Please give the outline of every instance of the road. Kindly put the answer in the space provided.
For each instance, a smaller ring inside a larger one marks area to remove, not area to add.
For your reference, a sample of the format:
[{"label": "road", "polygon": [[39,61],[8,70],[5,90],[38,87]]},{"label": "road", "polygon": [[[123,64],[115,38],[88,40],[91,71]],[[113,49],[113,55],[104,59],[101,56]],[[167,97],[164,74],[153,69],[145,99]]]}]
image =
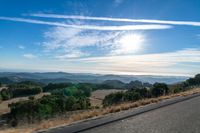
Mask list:
[{"label": "road", "polygon": [[199,133],[200,131],[200,97],[198,97],[178,103],[158,109],[141,114],[127,119],[112,123],[103,126],[97,127],[80,133]]},{"label": "road", "polygon": [[[123,111],[118,113],[111,114],[105,117],[98,119],[91,120],[70,125],[56,128],[45,131],[43,132],[48,133],[74,133],[78,132],[85,133],[199,133],[200,131],[200,94],[190,95],[192,96],[183,97],[179,97],[168,100],[154,104],[135,109],[131,109],[127,111]],[[38,132],[40,133],[44,131]]]}]

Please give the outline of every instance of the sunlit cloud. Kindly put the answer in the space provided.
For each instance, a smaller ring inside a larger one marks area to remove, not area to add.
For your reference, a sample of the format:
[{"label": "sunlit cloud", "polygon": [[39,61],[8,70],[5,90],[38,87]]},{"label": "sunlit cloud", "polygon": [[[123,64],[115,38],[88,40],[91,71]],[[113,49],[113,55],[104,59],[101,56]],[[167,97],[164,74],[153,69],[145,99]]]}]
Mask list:
[{"label": "sunlit cloud", "polygon": [[118,18],[102,17],[97,17],[85,16],[69,15],[50,14],[47,14],[42,13],[38,14],[29,14],[32,16],[38,17],[55,18],[72,19],[77,19],[88,20],[92,20],[107,21],[124,22],[129,22],[146,23],[162,24],[173,25],[181,25],[196,26],[200,26],[200,22],[194,21],[178,21],[166,20],[162,20],[146,19],[134,19]]},{"label": "sunlit cloud", "polygon": [[145,36],[136,32],[108,32],[104,33],[98,32],[90,32],[88,33],[87,31],[78,29],[70,28],[59,27],[55,27],[44,33],[44,36],[45,40],[42,44],[46,52],[53,52],[53,54],[56,54],[56,58],[62,59],[65,58],[72,58],[83,57],[92,55],[93,50],[92,52],[89,48],[89,50],[85,49],[89,47],[97,48],[100,53],[101,51],[106,55],[118,55],[133,54],[137,52],[142,51],[144,48]]},{"label": "sunlit cloud", "polygon": [[115,39],[113,48],[111,52],[111,54],[115,55],[128,54],[132,54],[137,52],[141,50],[143,50],[144,47],[143,47],[145,40],[145,39],[144,35],[136,33],[127,33],[116,39]]}]

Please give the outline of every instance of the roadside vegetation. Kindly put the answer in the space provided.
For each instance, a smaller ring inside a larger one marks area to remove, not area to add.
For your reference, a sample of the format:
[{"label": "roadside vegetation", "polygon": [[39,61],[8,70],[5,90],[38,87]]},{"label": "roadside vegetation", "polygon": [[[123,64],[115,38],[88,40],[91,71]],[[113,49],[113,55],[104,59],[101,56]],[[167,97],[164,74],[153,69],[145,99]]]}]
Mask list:
[{"label": "roadside vegetation", "polygon": [[111,93],[104,98],[103,103],[104,106],[109,106],[115,104],[117,104],[129,101],[137,101],[142,99],[151,98],[155,98],[160,96],[164,96],[170,94],[181,92],[183,92],[192,88],[194,88],[198,86],[200,86],[200,73],[193,78],[190,78],[184,82],[171,85],[168,85],[164,83],[154,83],[152,87],[150,88],[146,88],[148,87],[130,89],[128,91],[124,92]]},{"label": "roadside vegetation", "polygon": [[[42,86],[32,82],[26,81],[28,82],[22,82],[15,84],[9,85],[7,89],[3,89],[1,92],[1,97],[3,97],[3,100],[8,100],[12,98],[23,96],[29,96],[29,100],[22,100],[15,103],[12,103],[8,105],[10,109],[10,113],[7,114],[7,121],[10,125],[15,126],[16,126],[20,123],[34,123],[34,122],[49,118],[54,117],[57,115],[60,115],[64,113],[69,111],[82,110],[88,109],[91,107],[89,98],[91,94],[92,89],[90,85],[86,84],[53,84],[49,84],[46,86]],[[50,95],[43,96],[42,98],[36,99],[35,99],[34,95],[43,92],[41,91],[45,90],[45,92],[50,92]]]},{"label": "roadside vegetation", "polygon": [[[118,91],[105,96],[102,103],[104,107],[92,107],[90,103],[91,92],[100,89],[103,85],[99,84],[79,83],[75,84],[69,83],[51,84],[45,85],[28,81],[12,84],[1,90],[0,95],[0,100],[6,100],[11,99],[16,97],[27,96],[29,97],[28,100],[23,100],[13,103],[9,104],[10,112],[4,116],[8,124],[14,127],[22,123],[36,123],[61,116],[67,112],[71,112],[79,110],[84,113],[76,113],[68,118],[71,122],[84,119],[89,118],[96,116],[101,116],[109,113],[118,112],[122,110],[125,110],[143,105],[157,102],[161,100],[181,95],[187,95],[200,92],[200,89],[196,90],[192,89],[200,86],[200,73],[193,78],[191,78],[183,82],[174,84],[168,85],[164,83],[154,83],[153,85],[145,83],[146,85],[145,87],[143,83],[137,81],[136,86],[132,82],[122,87],[129,87],[126,89],[121,89],[124,91]],[[48,95],[46,95],[40,98],[35,98],[34,95],[43,92],[51,93]],[[66,119],[62,122],[69,123]],[[121,82],[114,82],[121,85]],[[109,82],[109,86],[111,86],[110,81]],[[115,87],[111,87],[109,89],[113,88]],[[61,121],[57,123],[62,123]]]}]

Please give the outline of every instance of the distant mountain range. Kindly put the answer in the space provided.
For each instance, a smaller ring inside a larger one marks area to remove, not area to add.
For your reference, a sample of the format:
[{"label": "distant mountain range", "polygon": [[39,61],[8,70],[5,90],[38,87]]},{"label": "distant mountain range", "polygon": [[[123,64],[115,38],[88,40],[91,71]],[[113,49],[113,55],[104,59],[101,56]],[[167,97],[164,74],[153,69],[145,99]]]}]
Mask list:
[{"label": "distant mountain range", "polygon": [[65,82],[80,83],[84,82],[91,83],[102,83],[107,81],[108,80],[117,80],[126,83],[128,83],[132,81],[138,80],[142,82],[147,82],[151,83],[160,82],[168,83],[168,84],[180,82],[185,80],[189,77],[179,76],[162,76],[142,75],[112,75],[92,74],[85,74],[75,73],[55,72],[49,72],[41,73],[37,72],[33,73],[23,72],[0,72],[0,82],[7,83],[17,82],[26,81],[28,80],[31,81],[39,82],[47,84],[50,83],[61,83]]}]

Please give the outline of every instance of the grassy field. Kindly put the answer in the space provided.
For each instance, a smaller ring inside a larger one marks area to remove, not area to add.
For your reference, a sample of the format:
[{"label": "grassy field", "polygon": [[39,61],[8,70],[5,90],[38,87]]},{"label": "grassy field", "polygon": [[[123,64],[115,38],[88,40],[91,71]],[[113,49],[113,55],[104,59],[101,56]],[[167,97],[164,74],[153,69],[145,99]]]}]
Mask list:
[{"label": "grassy field", "polygon": [[[2,114],[10,112],[10,110],[8,106],[9,104],[17,102],[21,100],[26,100],[29,98],[27,97],[20,97],[18,98],[14,98],[9,100],[3,101],[0,103],[0,115],[2,115]],[[45,95],[48,95],[50,93],[41,93],[37,95],[35,95],[35,98],[40,98]]]},{"label": "grassy field", "polygon": [[124,91],[124,90],[109,89],[105,90],[107,89],[103,89],[101,90],[97,90],[92,92],[92,94],[90,98],[91,105],[93,106],[97,106],[101,107],[102,106],[102,102],[106,95],[117,92]]}]

